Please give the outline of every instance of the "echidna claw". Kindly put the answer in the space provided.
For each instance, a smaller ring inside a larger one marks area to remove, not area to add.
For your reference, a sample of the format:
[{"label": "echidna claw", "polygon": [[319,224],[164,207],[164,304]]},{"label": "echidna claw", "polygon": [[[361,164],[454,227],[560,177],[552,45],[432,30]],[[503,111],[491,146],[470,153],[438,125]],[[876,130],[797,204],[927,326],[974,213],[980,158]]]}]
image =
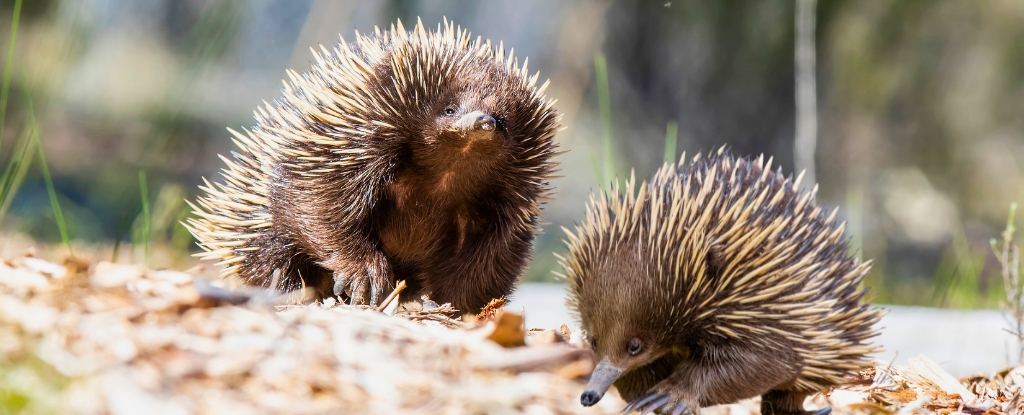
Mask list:
[{"label": "echidna claw", "polygon": [[336,272],[334,275],[335,284],[333,288],[333,293],[341,299],[347,297],[350,305],[355,305],[366,304],[367,300],[367,292],[370,288],[370,280],[368,276],[364,275]]},{"label": "echidna claw", "polygon": [[348,275],[338,272],[334,272],[334,283],[333,292],[335,296],[339,297],[339,299],[350,296],[351,292],[350,287],[350,283],[351,279]]},{"label": "echidna claw", "polygon": [[651,402],[645,407],[641,410],[641,414],[643,415],[651,413],[656,410],[669,403],[672,398],[668,395],[659,395],[655,400]]},{"label": "echidna claw", "polygon": [[350,305],[354,305],[363,304],[366,300],[366,296],[368,288],[369,282],[369,278],[363,277],[361,278],[357,277],[353,283],[353,287],[350,300]]},{"label": "echidna claw", "polygon": [[636,410],[657,398],[659,394],[653,392],[636,399],[632,401],[623,408],[619,413],[627,414],[632,412]]},{"label": "echidna claw", "polygon": [[694,413],[685,402],[680,402],[672,409],[671,415],[681,415],[684,413]]},{"label": "echidna claw", "polygon": [[815,412],[814,411],[814,415],[831,415],[832,411],[832,407],[826,407],[824,408],[819,410]]}]

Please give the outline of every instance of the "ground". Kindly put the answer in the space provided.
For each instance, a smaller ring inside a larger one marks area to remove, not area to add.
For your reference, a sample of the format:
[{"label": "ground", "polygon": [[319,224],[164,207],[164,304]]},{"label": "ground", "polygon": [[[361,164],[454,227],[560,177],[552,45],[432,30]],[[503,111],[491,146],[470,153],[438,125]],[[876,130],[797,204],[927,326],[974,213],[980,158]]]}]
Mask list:
[{"label": "ground", "polygon": [[[469,413],[592,414],[617,413],[624,403],[611,391],[596,407],[582,408],[578,399],[593,364],[579,334],[566,327],[554,330],[524,330],[522,315],[496,307],[476,317],[454,319],[455,313],[445,306],[423,310],[419,303],[375,309],[332,304],[301,304],[301,294],[281,295],[232,287],[197,270],[184,272],[70,259],[60,265],[30,256],[20,256],[0,262],[0,413],[160,414],[249,413]],[[817,396],[810,405],[833,405],[835,413],[943,412],[1000,413],[1024,406],[1017,397],[1024,382],[1024,367],[985,378],[956,380],[925,359],[904,368],[880,366],[851,381],[851,385]],[[733,405],[711,408],[701,413],[751,413],[758,407],[755,399]]]}]

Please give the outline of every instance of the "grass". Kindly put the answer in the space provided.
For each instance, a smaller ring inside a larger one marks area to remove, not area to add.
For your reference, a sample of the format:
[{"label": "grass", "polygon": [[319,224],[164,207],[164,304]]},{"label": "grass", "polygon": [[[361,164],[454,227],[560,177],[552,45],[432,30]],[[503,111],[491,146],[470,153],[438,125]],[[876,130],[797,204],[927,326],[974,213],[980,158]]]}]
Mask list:
[{"label": "grass", "polygon": [[59,229],[62,241],[68,250],[69,254],[73,254],[66,222],[60,206],[43,148],[41,144],[39,127],[35,115],[34,108],[30,94],[26,93],[26,102],[29,118],[28,130],[33,131],[35,145],[39,159],[41,171],[46,185],[52,211],[57,225]]},{"label": "grass", "polygon": [[[7,355],[0,353],[0,414],[39,413],[56,413],[52,408],[57,391],[63,388],[64,380],[56,371],[36,358],[29,356]],[[67,235],[55,196],[39,138],[39,130],[32,107],[30,94],[25,93],[29,111],[29,122],[14,145],[14,149],[0,179],[0,223],[1,225],[13,199],[24,180],[33,161],[33,151],[37,152],[45,172],[52,205],[61,227],[62,235],[67,245]],[[23,0],[15,0],[12,16],[11,31],[0,93],[0,148],[2,148],[13,68],[14,54]]]},{"label": "grass", "polygon": [[124,215],[118,222],[117,228],[115,234],[114,244],[112,250],[112,257],[110,262],[116,263],[122,242],[125,236],[130,229],[130,225],[131,223],[129,215]]},{"label": "grass", "polygon": [[[45,182],[54,218],[59,229],[62,241],[70,253],[72,253],[68,228],[60,206],[41,142],[39,125],[36,116],[31,93],[25,90],[25,98],[28,120],[20,138],[15,145],[15,149],[0,181],[0,224],[6,214],[14,197],[24,180],[32,161],[31,154],[34,149],[39,158],[41,171]],[[0,88],[0,148],[1,150],[6,123],[7,106],[9,99],[11,77],[14,66],[14,54],[23,0],[15,0],[11,30],[2,84]]]},{"label": "grass", "polygon": [[56,414],[61,401],[60,397],[71,381],[51,366],[34,355],[24,351],[37,347],[38,340],[25,335],[19,340],[28,343],[30,347],[24,347],[21,352],[6,356],[0,355],[0,415],[13,414]]},{"label": "grass", "polygon": [[664,162],[667,163],[673,164],[678,160],[676,160],[678,136],[678,123],[674,121],[667,123],[664,152]]},{"label": "grass", "polygon": [[1007,224],[1002,234],[1001,244],[994,237],[990,242],[991,247],[1001,266],[1001,274],[1003,281],[1004,295],[1002,300],[1004,308],[1007,312],[1007,321],[1011,327],[1007,331],[1019,338],[1018,347],[1018,363],[1024,363],[1024,283],[1020,276],[1021,269],[1020,265],[1019,244],[1014,242],[1015,226],[1015,216],[1017,207],[1016,203],[1011,203],[1009,210]]},{"label": "grass", "polygon": [[37,140],[33,140],[32,131],[29,129],[24,129],[21,136],[15,144],[15,148],[0,181],[0,224],[5,216],[15,195],[23,182],[30,166],[32,162],[31,154],[37,144]]},{"label": "grass", "polygon": [[[31,142],[29,133],[26,129],[16,144],[16,148],[11,160],[8,164],[4,174],[0,180],[0,220],[1,224],[10,203],[11,199],[24,178],[29,163],[25,163],[26,159],[25,155]],[[2,149],[3,138],[5,129],[6,113],[10,86],[11,76],[13,69],[13,59],[21,11],[22,0],[16,0],[14,6],[12,17],[11,33],[8,46],[7,57],[3,74],[2,86],[0,86],[0,149]]]},{"label": "grass", "polygon": [[0,150],[2,146],[6,117],[6,113],[11,77],[13,69],[14,54],[22,4],[22,0],[16,0],[12,16],[11,33],[9,41],[6,62],[4,70],[2,87],[0,87]]},{"label": "grass", "polygon": [[141,241],[143,245],[143,253],[144,263],[148,264],[149,260],[150,240],[151,220],[148,195],[148,186],[145,171],[139,170],[139,182],[142,206],[141,225]]},{"label": "grass", "polygon": [[947,307],[951,305],[959,307],[976,308],[984,305],[986,296],[979,291],[979,283],[984,265],[984,253],[979,252],[971,247],[964,231],[962,224],[958,223],[951,226],[953,231],[950,243],[950,249],[943,258],[939,269],[941,273],[935,280],[932,303],[939,306]]},{"label": "grass", "polygon": [[614,148],[610,101],[610,93],[606,57],[602,52],[595,55],[595,78],[597,83],[599,103],[599,109],[601,121],[603,158],[602,156],[602,174],[601,176],[602,186],[610,186],[615,177],[616,172],[614,160]]}]

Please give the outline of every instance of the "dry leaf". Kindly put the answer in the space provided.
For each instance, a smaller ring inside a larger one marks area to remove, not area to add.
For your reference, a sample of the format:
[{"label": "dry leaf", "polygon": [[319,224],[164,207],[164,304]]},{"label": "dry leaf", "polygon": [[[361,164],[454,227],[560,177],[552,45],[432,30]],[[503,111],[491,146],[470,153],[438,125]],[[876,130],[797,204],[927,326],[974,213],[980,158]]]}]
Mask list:
[{"label": "dry leaf", "polygon": [[525,340],[524,319],[523,315],[505,310],[499,315],[494,323],[494,328],[487,338],[502,346],[507,348],[525,346]]}]

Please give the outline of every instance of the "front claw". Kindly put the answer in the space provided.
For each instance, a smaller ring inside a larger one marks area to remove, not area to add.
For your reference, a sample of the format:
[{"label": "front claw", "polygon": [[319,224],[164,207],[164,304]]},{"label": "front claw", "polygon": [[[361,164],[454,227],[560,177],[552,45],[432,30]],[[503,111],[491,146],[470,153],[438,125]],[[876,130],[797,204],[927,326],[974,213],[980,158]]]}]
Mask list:
[{"label": "front claw", "polygon": [[684,401],[674,402],[670,394],[653,392],[633,400],[622,409],[621,413],[627,414],[637,410],[642,414],[648,414],[657,411],[662,414],[669,413],[673,415],[690,414],[694,414],[693,407]]},{"label": "front claw", "polygon": [[335,272],[334,277],[335,283],[333,289],[334,295],[340,298],[348,298],[350,305],[360,305],[366,303],[366,295],[370,282],[370,278],[366,274],[357,273]]},{"label": "front claw", "polygon": [[350,305],[368,305],[376,307],[383,298],[386,290],[393,289],[391,282],[391,277],[388,264],[383,255],[379,254],[355,266],[345,266],[333,272],[334,282],[333,293],[341,299],[347,298]]},{"label": "front claw", "polygon": [[651,392],[646,395],[636,399],[629,403],[622,411],[625,415],[637,410],[642,414],[648,414],[656,411],[661,414],[667,414],[671,413],[672,415],[693,414],[693,410],[691,406],[684,402],[673,402],[672,396],[667,393]]}]

